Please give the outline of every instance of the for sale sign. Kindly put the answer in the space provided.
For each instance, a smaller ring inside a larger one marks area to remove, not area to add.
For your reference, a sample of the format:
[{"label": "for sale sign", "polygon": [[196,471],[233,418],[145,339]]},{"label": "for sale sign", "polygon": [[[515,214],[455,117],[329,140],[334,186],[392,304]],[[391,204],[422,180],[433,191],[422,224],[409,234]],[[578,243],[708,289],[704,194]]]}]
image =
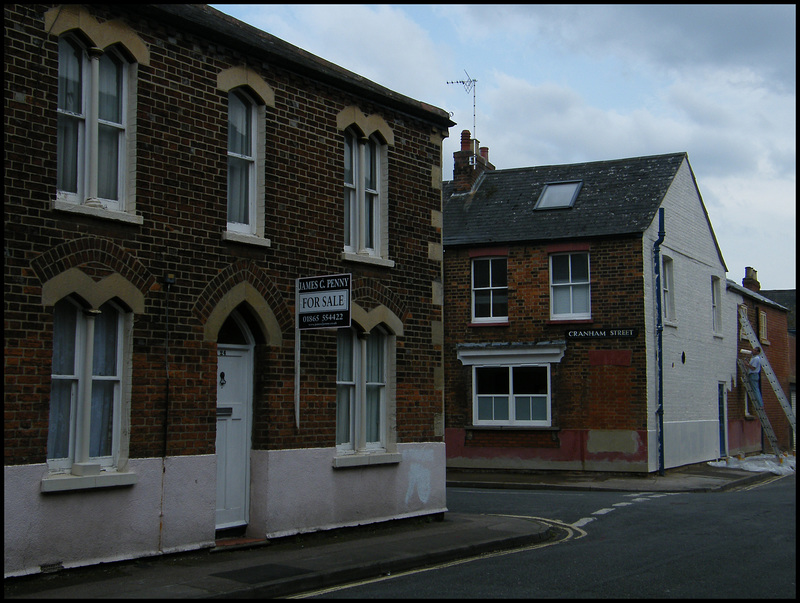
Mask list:
[{"label": "for sale sign", "polygon": [[299,278],[296,283],[297,328],[302,329],[350,327],[351,274],[339,274],[322,276]]}]

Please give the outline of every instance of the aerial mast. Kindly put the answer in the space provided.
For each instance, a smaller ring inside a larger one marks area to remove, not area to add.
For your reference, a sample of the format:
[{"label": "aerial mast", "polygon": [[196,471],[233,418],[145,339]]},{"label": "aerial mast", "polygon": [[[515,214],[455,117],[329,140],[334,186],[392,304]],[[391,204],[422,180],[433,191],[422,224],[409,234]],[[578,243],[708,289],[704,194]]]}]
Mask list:
[{"label": "aerial mast", "polygon": [[467,78],[466,80],[448,81],[447,84],[462,84],[464,87],[467,93],[472,92],[473,96],[473,128],[472,135],[473,139],[472,150],[472,157],[470,158],[470,162],[473,166],[474,170],[476,168],[477,158],[477,149],[474,147],[477,145],[476,118],[476,86],[477,80],[474,79],[465,71]]}]

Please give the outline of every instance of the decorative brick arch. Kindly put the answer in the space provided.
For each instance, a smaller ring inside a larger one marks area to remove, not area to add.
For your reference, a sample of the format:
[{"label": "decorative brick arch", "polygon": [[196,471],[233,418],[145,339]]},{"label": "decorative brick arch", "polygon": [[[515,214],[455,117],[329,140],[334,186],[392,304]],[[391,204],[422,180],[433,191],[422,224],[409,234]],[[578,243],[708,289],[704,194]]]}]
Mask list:
[{"label": "decorative brick arch", "polygon": [[351,105],[342,110],[337,116],[337,128],[343,131],[352,126],[357,127],[363,135],[367,138],[374,134],[378,134],[384,141],[387,145],[394,146],[394,134],[392,129],[380,115],[374,114],[368,116],[363,113],[355,106]]},{"label": "decorative brick arch", "polygon": [[240,86],[246,86],[257,96],[264,105],[275,108],[275,95],[273,90],[260,75],[253,70],[245,66],[237,66],[220,71],[217,76],[217,88],[225,92],[228,92]]},{"label": "decorative brick arch", "polygon": [[110,240],[86,237],[65,242],[41,254],[32,261],[30,266],[43,285],[42,296],[44,305],[51,305],[67,294],[76,293],[87,303],[97,307],[112,297],[118,297],[136,313],[144,313],[144,295],[155,282],[155,278],[140,261],[127,251]]},{"label": "decorative brick arch", "polygon": [[115,44],[120,44],[135,62],[144,65],[149,65],[150,59],[149,49],[142,39],[127,25],[120,20],[113,20],[100,23],[84,8],[79,5],[66,4],[49,9],[45,14],[45,28],[51,35],[58,36],[73,30],[79,30],[85,38],[98,48],[105,49]]},{"label": "decorative brick arch", "polygon": [[227,267],[211,280],[198,297],[192,312],[203,325],[205,341],[216,341],[220,328],[229,315],[240,303],[245,302],[251,307],[269,345],[280,346],[283,341],[282,333],[293,329],[293,316],[280,293],[268,275],[253,262],[242,260]]},{"label": "decorative brick arch", "polygon": [[356,303],[369,314],[375,306],[382,306],[390,312],[402,322],[400,323],[405,323],[407,318],[408,310],[406,306],[397,294],[378,280],[365,277],[356,277],[353,282],[352,293],[353,302]]},{"label": "decorative brick arch", "polygon": [[394,335],[399,337],[403,336],[404,332],[403,321],[384,305],[377,305],[367,312],[358,303],[353,302],[351,308],[351,319],[365,331],[370,331],[375,327],[382,324]]}]

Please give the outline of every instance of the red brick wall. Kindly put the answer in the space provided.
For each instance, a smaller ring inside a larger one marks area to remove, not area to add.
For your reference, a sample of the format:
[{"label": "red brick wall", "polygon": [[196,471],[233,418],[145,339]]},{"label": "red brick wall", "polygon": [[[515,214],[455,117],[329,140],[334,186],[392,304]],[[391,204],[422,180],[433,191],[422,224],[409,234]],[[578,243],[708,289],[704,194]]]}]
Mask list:
[{"label": "red brick wall", "polygon": [[[592,318],[591,322],[550,322],[548,246],[532,244],[509,246],[508,254],[509,324],[500,326],[471,326],[469,248],[447,248],[445,254],[445,287],[446,321],[445,329],[446,421],[447,428],[465,428],[472,426],[472,367],[463,366],[457,358],[457,343],[523,342],[532,343],[565,339],[567,330],[577,327],[581,329],[621,327],[638,329],[638,337],[631,339],[568,339],[562,362],[551,365],[553,427],[572,430],[605,429],[646,430],[646,404],[643,273],[640,237],[589,241]],[[464,446],[527,447],[548,448],[559,445],[550,432],[538,433],[536,429],[514,431],[476,428],[471,428]]]},{"label": "red brick wall", "polygon": [[[759,335],[759,315],[761,311],[766,312],[767,318],[767,342],[762,342],[761,346],[783,390],[784,395],[789,400],[791,367],[789,335],[787,327],[787,312],[766,304],[759,303],[751,298],[745,298],[745,304],[748,308],[748,318],[754,331]],[[791,426],[765,374],[762,372],[762,391],[766,412],[781,449],[791,449]],[[757,421],[754,416],[746,417],[744,412],[745,389],[738,380],[735,389],[729,394],[728,401],[729,420],[742,421]],[[749,342],[746,338],[738,341],[738,349],[752,349]],[[769,444],[765,442],[766,452],[771,452]]]},{"label": "red brick wall", "polygon": [[[148,46],[151,64],[138,66],[136,203],[143,225],[119,224],[52,210],[56,178],[57,39],[45,33],[43,15],[52,5],[5,5],[5,95],[4,99],[5,211],[4,327],[5,331],[5,464],[19,464],[45,461],[51,365],[52,307],[42,306],[42,283],[73,266],[96,278],[119,271],[145,295],[145,312],[134,317],[130,457],[162,456],[166,414],[165,311],[170,323],[168,449],[170,455],[214,453],[215,438],[216,344],[204,341],[203,326],[217,299],[239,282],[247,281],[263,294],[280,323],[283,346],[257,346],[253,447],[267,449],[334,445],[336,340],[334,331],[304,332],[303,341],[301,428],[294,426],[294,281],[299,276],[352,272],[354,301],[367,310],[381,302],[405,323],[397,352],[397,440],[403,442],[434,440],[434,415],[441,412],[441,392],[434,387],[434,368],[441,365],[441,349],[431,341],[431,321],[442,320],[441,307],[432,303],[431,282],[441,278],[441,265],[428,257],[428,242],[441,242],[441,232],[432,224],[431,211],[441,209],[441,193],[431,186],[431,167],[441,165],[440,147],[431,141],[431,123],[241,54],[220,42],[183,31],[134,7],[86,6],[99,21],[118,17],[136,32]],[[216,88],[216,76],[221,70],[245,64],[259,73],[275,92],[275,107],[266,109],[266,236],[273,241],[269,249],[221,241],[226,225],[227,95]],[[365,114],[379,114],[393,130],[396,144],[389,147],[389,256],[395,268],[368,267],[342,261],[342,133],[337,130],[336,115],[353,103]],[[168,271],[178,279],[168,296],[159,282]]]}]

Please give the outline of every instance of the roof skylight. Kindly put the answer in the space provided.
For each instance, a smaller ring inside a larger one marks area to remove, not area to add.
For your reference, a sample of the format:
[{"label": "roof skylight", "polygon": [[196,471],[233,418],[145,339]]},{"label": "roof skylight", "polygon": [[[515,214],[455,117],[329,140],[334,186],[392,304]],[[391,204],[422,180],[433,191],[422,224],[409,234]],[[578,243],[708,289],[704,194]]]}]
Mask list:
[{"label": "roof skylight", "polygon": [[572,207],[583,182],[581,181],[574,181],[570,182],[555,182],[546,184],[534,208],[535,209],[542,209],[565,208]]}]

